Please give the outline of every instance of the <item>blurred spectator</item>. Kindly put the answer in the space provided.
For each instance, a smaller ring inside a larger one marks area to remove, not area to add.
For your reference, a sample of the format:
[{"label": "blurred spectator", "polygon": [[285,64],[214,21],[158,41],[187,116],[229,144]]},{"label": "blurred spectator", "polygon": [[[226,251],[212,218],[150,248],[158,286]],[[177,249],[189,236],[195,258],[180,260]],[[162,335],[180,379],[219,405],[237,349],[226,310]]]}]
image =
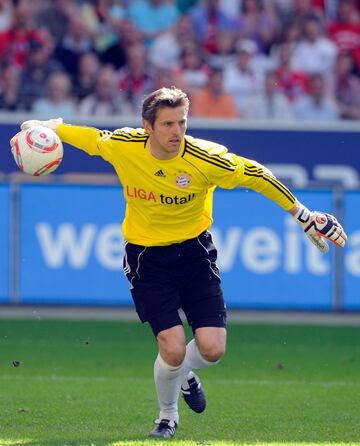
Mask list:
[{"label": "blurred spectator", "polygon": [[52,0],[50,1],[42,1],[40,4],[41,6],[38,12],[36,20],[39,27],[47,29],[57,42],[61,40],[65,34],[69,24],[71,17],[77,16],[80,14],[75,0]]},{"label": "blurred spectator", "polygon": [[64,73],[59,72],[51,75],[48,80],[47,85],[47,96],[36,100],[33,105],[32,109],[33,113],[49,116],[53,115],[55,110],[57,115],[65,118],[75,116],[75,106],[73,101],[70,97],[71,83],[69,76]]},{"label": "blurred spectator", "polygon": [[333,69],[337,51],[335,44],[329,39],[323,35],[322,24],[316,16],[312,15],[306,18],[304,29],[304,38],[294,49],[292,53],[292,68],[296,71],[302,71],[311,74],[317,73],[326,74]]},{"label": "blurred spectator", "polygon": [[[296,49],[300,42],[302,32],[300,27],[295,21],[291,21],[291,22],[286,24],[283,28],[279,39],[280,45],[284,44],[288,44],[290,48],[291,52],[292,52]],[[279,44],[274,44],[271,49],[271,53],[276,54]]]},{"label": "blurred spectator", "polygon": [[223,90],[223,73],[221,69],[212,69],[209,74],[209,78],[206,86],[198,91],[192,96],[191,105],[191,109],[190,111],[193,116],[214,117],[234,118],[238,116],[235,104],[231,95],[230,95]]},{"label": "blurred spectator", "polygon": [[178,71],[178,74],[182,81],[183,82],[185,91],[191,96],[198,89],[204,87],[207,81],[208,70],[203,57],[202,52],[200,48],[193,47],[189,47],[184,49],[181,55],[181,64]]},{"label": "blurred spectator", "polygon": [[0,32],[6,31],[11,25],[13,13],[13,4],[11,0],[0,0]]},{"label": "blurred spectator", "polygon": [[320,121],[326,122],[327,121],[333,121],[339,118],[337,108],[333,99],[326,96],[325,89],[325,84],[324,77],[320,74],[313,74],[310,79],[309,95],[300,96],[294,103],[294,111],[295,117],[301,120],[311,121],[315,122]]},{"label": "blurred spectator", "polygon": [[232,63],[235,57],[235,37],[233,32],[227,31],[219,31],[215,37],[215,46],[214,53],[208,56],[208,63],[211,67],[222,68],[231,63]]},{"label": "blurred spectator", "polygon": [[224,72],[224,87],[225,91],[232,95],[235,101],[238,113],[241,115],[245,114],[245,106],[250,97],[256,94],[260,91],[260,87],[262,83],[261,75],[252,68],[252,59],[255,55],[256,51],[256,44],[251,40],[243,40],[238,42],[236,48],[237,52],[236,57],[234,62],[226,66]]},{"label": "blurred spectator", "polygon": [[110,47],[114,46],[118,43],[124,21],[127,20],[126,4],[128,0],[94,0],[90,2],[84,2],[82,1],[79,7],[84,23],[89,31],[96,51],[100,53],[104,53]]},{"label": "blurred spectator", "polygon": [[191,8],[189,12],[197,38],[205,50],[210,53],[214,53],[216,49],[216,33],[223,31],[228,31],[235,32],[235,25],[234,20],[230,19],[220,8],[219,4],[219,0],[203,0],[192,8]]},{"label": "blurred spectator", "polygon": [[293,112],[290,103],[285,95],[279,91],[277,79],[275,72],[268,72],[265,77],[264,82],[264,88],[262,92],[257,94],[249,100],[246,107],[246,117],[251,119],[288,120],[293,118]]},{"label": "blurred spectator", "polygon": [[92,39],[89,31],[83,21],[81,16],[76,15],[71,17],[68,26],[68,28],[64,36],[58,44],[55,50],[56,57],[61,63],[67,72],[72,76],[77,76],[78,59],[81,55],[94,50]]},{"label": "blurred spectator", "polygon": [[166,69],[160,68],[156,68],[153,73],[153,90],[156,90],[165,87],[169,88],[173,86],[184,90],[183,81],[176,70]]},{"label": "blurred spectator", "polygon": [[293,71],[290,64],[291,58],[291,48],[289,44],[284,44],[279,47],[277,56],[278,58],[278,62],[275,71],[276,78],[278,83],[279,90],[291,101],[292,101],[299,96],[305,94],[308,90],[308,77],[305,73],[298,71]]},{"label": "blurred spectator", "polygon": [[49,43],[50,36],[48,35],[47,44],[42,43],[37,40],[29,41],[29,49],[26,60],[26,64],[22,72],[21,79],[21,84],[19,94],[19,103],[22,108],[28,111],[32,109],[33,102],[37,99],[45,96],[46,92],[46,84],[50,75],[55,72],[62,70],[61,65],[53,57],[53,51]]},{"label": "blurred spectator", "polygon": [[181,52],[184,46],[186,46],[187,42],[196,42],[191,20],[188,15],[182,15],[174,27],[174,28],[163,33],[154,39],[149,50],[149,62],[155,67],[167,69],[172,69],[180,65]]},{"label": "blurred spectator", "polygon": [[43,33],[36,28],[34,20],[35,10],[31,2],[24,0],[20,0],[15,7],[10,28],[0,33],[0,61],[12,64],[20,68],[24,66],[28,50],[29,50],[30,42],[37,41],[43,41]]},{"label": "blurred spectator", "polygon": [[360,119],[360,79],[352,74],[354,62],[350,53],[341,53],[337,58],[334,75],[334,83],[333,88],[335,92],[335,97],[340,114],[342,119]]},{"label": "blurred spectator", "polygon": [[180,14],[175,4],[174,0],[132,0],[128,7],[128,15],[135,25],[143,34],[147,43],[150,43],[156,36],[174,26],[179,18]]},{"label": "blurred spectator", "polygon": [[128,107],[124,99],[122,99],[120,95],[116,93],[116,78],[114,70],[111,68],[107,67],[101,69],[98,75],[95,90],[91,95],[85,97],[79,104],[76,112],[81,115],[96,116],[111,116],[123,113],[128,113]]},{"label": "blurred spectator", "polygon": [[[278,65],[280,58],[280,50],[285,44],[289,49],[290,56],[295,50],[299,44],[302,36],[302,32],[300,27],[295,21],[291,21],[283,26],[280,33],[278,41],[277,41],[271,46],[270,51],[269,58],[272,60],[273,66],[268,69],[270,70]],[[291,57],[290,62],[291,70],[292,68],[292,59]]]},{"label": "blurred spectator", "polygon": [[127,18],[122,21],[121,25],[118,29],[119,35],[123,45],[125,47],[135,44],[145,44],[145,42],[142,33],[135,25],[131,19]]},{"label": "blurred spectator", "polygon": [[100,59],[103,64],[110,64],[116,69],[120,69],[125,66],[127,62],[126,57],[126,48],[130,47],[136,44],[142,45],[144,44],[144,40],[140,31],[137,29],[132,21],[128,19],[123,19],[120,26],[117,28],[118,36],[117,42],[109,47],[104,51],[100,53]]},{"label": "blurred spectator", "polygon": [[358,71],[360,74],[360,21],[359,12],[356,8],[353,0],[338,0],[337,19],[329,24],[328,31],[329,36],[335,43],[340,52],[348,52],[352,53],[353,57],[356,62]]},{"label": "blurred spectator", "polygon": [[132,21],[128,19],[124,19],[121,24],[117,29],[118,36],[117,37],[117,41],[100,53],[100,59],[102,63],[107,65],[110,64],[116,69],[118,70],[122,68],[126,65],[126,49],[127,47],[137,43],[139,44],[143,44],[143,40],[140,31],[137,29]]},{"label": "blurred spectator", "polygon": [[262,52],[268,53],[271,45],[274,42],[278,32],[278,28],[279,24],[276,15],[268,2],[265,8],[263,0],[242,0],[241,11],[236,21],[236,27],[239,39],[252,39],[257,45],[258,50]]},{"label": "blurred spectator", "polygon": [[0,84],[0,110],[15,111],[19,110],[19,102],[18,98],[20,82],[20,73],[18,69],[12,65],[7,65],[1,69]]},{"label": "blurred spectator", "polygon": [[96,83],[97,76],[100,69],[100,64],[99,59],[96,53],[88,52],[79,57],[78,64],[77,74],[73,81],[73,93],[76,99],[79,100],[83,99],[86,96],[90,95],[94,90]]},{"label": "blurred spectator", "polygon": [[[292,14],[292,19],[296,21],[301,27],[305,27],[305,23],[309,15],[313,15],[320,19],[324,19],[324,8],[322,7],[314,6],[317,0],[293,0],[293,6],[291,16]],[[332,1],[338,1],[336,0],[329,0]],[[322,1],[324,0],[319,0]]]},{"label": "blurred spectator", "polygon": [[83,2],[80,6],[81,13],[84,21],[92,37],[95,47],[98,52],[104,52],[111,46],[117,43],[118,39],[119,29],[126,18],[126,0],[94,0],[91,2]]},{"label": "blurred spectator", "polygon": [[118,87],[122,94],[126,99],[126,101],[130,104],[132,113],[139,113],[144,95],[148,94],[152,90],[153,82],[149,69],[147,59],[147,52],[146,47],[142,44],[134,44],[126,49],[127,61],[127,65],[119,71]]}]

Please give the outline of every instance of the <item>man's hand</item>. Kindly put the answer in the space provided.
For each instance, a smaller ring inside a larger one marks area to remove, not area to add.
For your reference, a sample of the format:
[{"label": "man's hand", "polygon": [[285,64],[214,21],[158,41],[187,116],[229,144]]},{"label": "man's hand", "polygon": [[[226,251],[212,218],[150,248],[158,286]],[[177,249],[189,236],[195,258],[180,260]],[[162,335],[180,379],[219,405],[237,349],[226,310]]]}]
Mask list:
[{"label": "man's hand", "polygon": [[308,237],[311,241],[321,252],[325,253],[330,249],[325,239],[330,241],[339,247],[344,247],[347,239],[347,237],[342,227],[335,217],[329,214],[316,211],[310,211],[302,205],[300,205],[297,211],[293,216],[297,223],[301,226]]},{"label": "man's hand", "polygon": [[33,126],[42,126],[47,127],[49,128],[55,132],[57,132],[58,126],[63,123],[63,119],[61,118],[57,118],[55,119],[51,119],[43,121],[37,120],[30,120],[26,121],[21,124],[21,130],[24,130],[29,128]]},{"label": "man's hand", "polygon": [[[43,121],[39,120],[29,120],[22,123],[20,127],[21,131],[29,128],[33,126],[42,126],[47,127],[54,131],[56,134],[57,132],[58,126],[63,123],[63,118],[55,118],[57,119],[52,119]],[[14,153],[14,147],[16,138],[19,132],[11,138],[10,143],[12,153]]]}]

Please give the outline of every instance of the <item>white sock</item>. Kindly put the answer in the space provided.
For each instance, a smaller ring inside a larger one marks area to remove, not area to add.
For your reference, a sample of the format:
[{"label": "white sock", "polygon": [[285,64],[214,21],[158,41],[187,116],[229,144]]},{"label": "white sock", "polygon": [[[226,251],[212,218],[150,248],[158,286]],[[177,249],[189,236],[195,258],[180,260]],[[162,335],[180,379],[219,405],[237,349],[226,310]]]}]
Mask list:
[{"label": "white sock", "polygon": [[178,399],[183,378],[183,363],[179,366],[171,366],[166,363],[158,353],[158,355],[154,364],[154,377],[158,399],[159,400],[160,410],[159,419],[165,419],[172,420],[178,423],[179,419],[178,408]]},{"label": "white sock", "polygon": [[201,369],[206,368],[213,365],[215,365],[220,361],[212,362],[207,360],[203,358],[197,346],[195,339],[193,339],[186,345],[186,353],[185,358],[183,364],[183,380],[182,387],[185,391],[189,387],[188,380],[193,377],[197,378],[195,374],[192,371],[192,369]]}]

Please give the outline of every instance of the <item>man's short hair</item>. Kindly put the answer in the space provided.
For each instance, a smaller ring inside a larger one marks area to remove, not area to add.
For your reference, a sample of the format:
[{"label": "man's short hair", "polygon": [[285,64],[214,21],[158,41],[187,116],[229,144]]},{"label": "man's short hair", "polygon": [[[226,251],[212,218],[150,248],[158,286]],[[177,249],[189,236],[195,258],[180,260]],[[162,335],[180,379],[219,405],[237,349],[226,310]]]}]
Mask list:
[{"label": "man's short hair", "polygon": [[153,126],[157,116],[157,111],[161,108],[167,107],[174,108],[181,106],[185,106],[189,109],[189,99],[186,93],[180,89],[173,86],[170,88],[166,88],[164,87],[153,92],[148,95],[145,99],[143,103],[142,110],[142,118],[147,121]]}]

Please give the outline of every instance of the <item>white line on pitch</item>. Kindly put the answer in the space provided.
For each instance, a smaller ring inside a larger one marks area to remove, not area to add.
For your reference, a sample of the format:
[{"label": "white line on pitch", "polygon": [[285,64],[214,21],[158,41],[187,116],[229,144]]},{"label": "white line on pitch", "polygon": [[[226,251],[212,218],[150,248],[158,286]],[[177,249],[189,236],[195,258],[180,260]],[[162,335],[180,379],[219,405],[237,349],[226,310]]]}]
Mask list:
[{"label": "white line on pitch", "polygon": [[[0,380],[23,380],[30,381],[28,380],[39,381],[73,381],[77,382],[81,381],[88,382],[124,381],[147,382],[152,382],[152,378],[128,377],[114,377],[98,376],[94,377],[82,376],[67,376],[51,375],[47,376],[37,375],[33,376],[25,375],[0,375]],[[324,387],[349,386],[359,386],[360,382],[354,381],[307,381],[285,380],[257,380],[235,379],[211,379],[211,382],[219,384],[230,385],[238,384],[239,385],[314,385],[314,386],[318,385]]]}]

